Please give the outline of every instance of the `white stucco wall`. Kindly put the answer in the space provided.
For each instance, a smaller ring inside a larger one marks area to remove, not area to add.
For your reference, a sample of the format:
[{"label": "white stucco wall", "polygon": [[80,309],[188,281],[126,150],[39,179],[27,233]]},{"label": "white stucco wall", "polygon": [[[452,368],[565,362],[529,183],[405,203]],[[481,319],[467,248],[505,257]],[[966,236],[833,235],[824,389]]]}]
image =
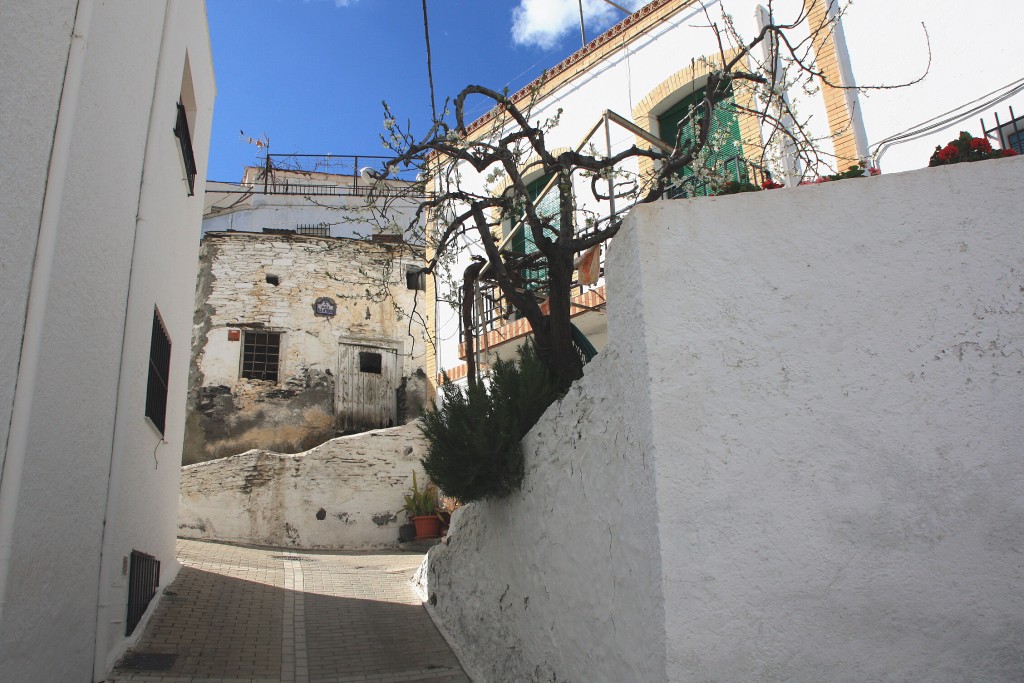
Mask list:
[{"label": "white stucco wall", "polygon": [[[279,230],[296,230],[298,226],[328,224],[331,237],[360,238],[376,234],[388,226],[380,219],[375,207],[367,203],[367,198],[360,196],[312,196],[273,194],[263,194],[260,187],[256,186],[252,197],[230,210],[205,216],[203,222],[203,233],[233,230],[240,231],[262,232],[265,228]],[[411,200],[395,199],[388,204],[388,220],[404,226],[412,220],[416,205]],[[218,203],[227,205],[240,198],[241,194],[228,194]],[[238,190],[245,189],[239,184]]]},{"label": "white stucco wall", "polygon": [[661,628],[663,605],[658,557],[657,514],[654,504],[654,460],[650,456],[652,433],[646,406],[642,355],[628,350],[603,352],[587,369],[587,376],[573,387],[566,398],[552,407],[524,441],[526,472],[522,491],[503,501],[473,503],[455,512],[446,543],[430,550],[426,591],[436,616],[461,647],[460,656],[468,672],[478,681],[656,681],[664,679],[665,636]]},{"label": "white stucco wall", "polygon": [[0,299],[0,366],[0,471],[6,453],[25,319],[28,293],[49,163],[64,74],[75,16],[75,0],[54,1],[47,3],[4,3],[0,8],[0,77],[5,94],[0,100],[0,119],[4,122],[0,142],[1,158],[18,161],[0,165],[0,186],[5,188],[5,197],[0,203],[0,221],[5,227],[0,244],[0,286],[5,294]]},{"label": "white stucco wall", "polygon": [[[4,282],[11,306],[28,312],[20,355],[14,407],[3,415],[6,454],[0,498],[0,592],[0,680],[100,681],[124,646],[127,581],[121,574],[122,559],[135,548],[160,559],[165,584],[176,572],[173,546],[192,298],[214,85],[204,7],[194,2],[45,2],[4,4],[5,74],[10,74],[18,97],[4,97],[5,121],[17,121],[14,144],[29,151],[24,193],[4,196],[3,209],[22,213],[3,236]],[[159,308],[173,342],[167,423],[162,439],[143,418],[154,305]],[[188,197],[174,124],[187,53],[197,104],[192,133],[199,174],[196,197]],[[7,254],[17,255],[16,285],[7,290]],[[13,389],[3,374],[4,392]],[[41,155],[49,144],[53,156]]]},{"label": "white stucco wall", "polygon": [[[871,91],[860,97],[865,124],[871,148],[886,138],[977,100],[980,105],[988,101],[987,95],[1022,78],[1015,49],[1015,41],[1002,39],[1024,23],[1024,6],[1013,0],[979,0],[966,7],[961,3],[926,0],[856,0],[843,20],[851,61],[858,85],[878,85],[907,83],[927,73],[923,81],[907,88]],[[925,167],[936,145],[945,145],[962,130],[981,136],[980,117],[984,117],[987,128],[995,126],[994,112],[1004,124],[1009,120],[1009,106],[1020,116],[1024,113],[1024,93],[1019,93],[1004,102],[986,107],[958,122],[944,125],[930,135],[889,148],[879,162],[886,173]],[[965,21],[981,28],[978,40],[964,39]]]},{"label": "white stucco wall", "polygon": [[[484,680],[556,680],[963,680],[1016,681],[1024,677],[1020,551],[1024,544],[1021,369],[1024,358],[1024,278],[1014,191],[1024,179],[1024,160],[1009,159],[759,194],[663,202],[636,209],[609,252],[609,344],[563,401],[549,410],[525,441],[528,475],[522,492],[501,503],[470,504],[455,516],[447,543],[429,554],[428,592],[436,594],[435,615],[472,656],[466,666]],[[614,600],[622,589],[640,593],[624,606]],[[622,629],[634,605],[646,617]]]},{"label": "white stucco wall", "polygon": [[425,454],[425,444],[417,423],[333,439],[304,453],[288,455],[259,450],[181,468],[178,534],[183,537],[283,547],[363,549],[398,547],[398,526],[407,523],[403,496],[411,487],[413,470],[421,487],[426,479],[419,461]]},{"label": "white stucco wall", "polygon": [[1024,276],[1015,191],[1024,180],[1024,163],[1012,158],[728,200],[717,199],[647,207],[632,215],[634,230],[615,248],[634,252],[624,266],[643,290],[649,360],[663,578],[670,680],[836,680],[948,680],[1012,681],[1024,677],[1020,551],[1024,544],[1023,461]]}]

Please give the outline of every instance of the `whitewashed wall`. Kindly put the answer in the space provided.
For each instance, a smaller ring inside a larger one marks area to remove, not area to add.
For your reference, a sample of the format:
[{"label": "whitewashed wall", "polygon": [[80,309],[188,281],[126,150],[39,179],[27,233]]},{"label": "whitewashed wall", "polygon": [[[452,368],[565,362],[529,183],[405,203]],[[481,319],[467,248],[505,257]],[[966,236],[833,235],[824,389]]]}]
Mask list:
[{"label": "whitewashed wall", "polygon": [[[104,679],[110,665],[126,645],[127,578],[121,574],[122,561],[134,548],[159,558],[164,586],[175,574],[174,533],[192,302],[204,176],[215,87],[203,4],[178,0],[145,3],[43,0],[31,3],[5,3],[0,14],[4,90],[17,95],[2,98],[4,133],[0,139],[6,157],[0,278],[6,296],[0,314],[6,330],[0,345],[0,436],[5,447],[0,505],[0,680],[85,682]],[[173,342],[166,428],[162,438],[143,417],[154,306],[158,306]],[[190,64],[196,102],[192,136],[198,169],[197,196],[189,197],[174,127],[186,60]]]},{"label": "whitewashed wall", "polygon": [[[906,88],[870,91],[860,97],[870,148],[888,137],[977,100],[980,105],[988,101],[987,95],[1022,78],[1015,41],[1002,38],[1024,24],[1024,5],[1013,0],[977,0],[968,6],[956,1],[913,0],[856,0],[844,18],[844,26],[853,70],[859,85],[894,85],[915,80],[928,72],[922,81]],[[890,148],[878,162],[886,173],[925,167],[936,145],[945,145],[962,130],[981,136],[981,116],[989,128],[995,125],[994,111],[1003,123],[1008,122],[1010,105],[1019,117],[1024,115],[1024,93],[1018,93],[1003,103],[985,107],[961,121],[942,125],[934,133]]]},{"label": "whitewashed wall", "polygon": [[477,681],[662,681],[665,668],[665,633],[659,628],[664,614],[658,558],[657,515],[654,497],[655,458],[651,457],[653,435],[647,407],[643,356],[628,349],[604,351],[588,368],[587,376],[573,387],[565,399],[550,409],[524,442],[526,473],[522,491],[507,500],[469,504],[455,513],[446,544],[431,549],[426,590],[438,618],[460,646],[460,659]]},{"label": "whitewashed wall", "polygon": [[435,614],[469,654],[467,666],[483,680],[908,680],[1016,681],[1024,677],[1020,551],[1024,546],[1024,464],[1019,457],[1024,435],[1024,273],[1014,191],[1024,180],[1024,160],[1009,159],[766,193],[657,203],[635,211],[609,253],[609,345],[562,402],[552,407],[525,440],[528,473],[523,492],[502,503],[471,504],[455,516],[448,543],[430,551],[427,589],[436,599]]},{"label": "whitewashed wall", "polygon": [[[203,221],[203,233],[231,230],[261,232],[266,228],[280,230],[295,230],[302,225],[317,225],[327,222],[332,237],[361,238],[376,234],[388,226],[381,223],[370,211],[365,197],[355,196],[321,196],[309,197],[298,195],[263,195],[258,186],[254,195],[234,208],[221,213],[207,215]],[[415,207],[409,200],[393,200],[388,207],[388,219],[405,228],[413,218]],[[221,200],[220,204],[228,204],[240,198],[241,194],[231,194]],[[243,190],[244,186],[238,185],[237,190]],[[217,184],[223,188],[227,184]]]},{"label": "whitewashed wall", "polygon": [[419,461],[425,454],[425,444],[417,422],[412,424],[333,439],[307,452],[291,455],[256,450],[229,457],[183,467],[181,476],[178,535],[184,537],[282,547],[363,549],[398,547],[398,526],[407,523],[403,496],[411,487],[413,470],[421,487],[427,481]]}]

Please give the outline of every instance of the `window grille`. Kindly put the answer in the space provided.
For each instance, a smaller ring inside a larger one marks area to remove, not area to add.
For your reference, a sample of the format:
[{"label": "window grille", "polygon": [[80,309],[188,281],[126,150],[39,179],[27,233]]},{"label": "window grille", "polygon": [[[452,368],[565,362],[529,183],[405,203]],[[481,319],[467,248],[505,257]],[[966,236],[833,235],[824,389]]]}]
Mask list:
[{"label": "window grille", "polygon": [[150,419],[162,436],[165,430],[171,348],[171,341],[161,320],[158,311],[154,310],[149,361],[149,367],[145,409],[145,416]]},{"label": "window grille", "polygon": [[324,222],[316,224],[298,224],[296,230],[297,234],[306,236],[325,237],[331,237],[330,224]]},{"label": "window grille", "polygon": [[144,614],[151,600],[156,594],[159,583],[160,563],[155,557],[133,550],[130,557],[128,604],[125,635],[130,636]]},{"label": "window grille", "polygon": [[281,334],[276,332],[246,332],[244,336],[243,350],[242,373],[242,378],[264,380],[277,382],[278,378]]}]

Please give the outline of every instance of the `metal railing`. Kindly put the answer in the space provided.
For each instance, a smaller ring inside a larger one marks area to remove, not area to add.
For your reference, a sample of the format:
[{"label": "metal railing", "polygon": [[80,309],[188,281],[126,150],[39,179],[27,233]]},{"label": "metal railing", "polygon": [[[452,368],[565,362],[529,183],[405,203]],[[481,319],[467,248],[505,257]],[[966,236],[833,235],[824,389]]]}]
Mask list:
[{"label": "metal railing", "polygon": [[[380,186],[365,180],[361,174],[361,168],[366,165],[375,170],[382,167],[394,157],[375,155],[287,154],[269,153],[265,154],[263,167],[253,184],[255,188],[261,188],[264,194],[320,196],[366,196],[382,190]],[[416,176],[411,172],[395,172],[384,184],[385,188],[390,186],[400,193],[408,192],[410,183]]]},{"label": "metal railing", "polygon": [[979,119],[984,137],[996,140],[1002,149],[1011,149],[1019,154],[1024,154],[1024,121],[1024,117],[1016,117],[1012,105],[1009,109],[1010,120],[1006,123],[1001,122],[997,112],[993,112],[995,126],[991,128],[986,127],[984,118]]},{"label": "metal railing", "polygon": [[[517,312],[496,284],[486,278],[490,267],[485,265],[477,282],[473,307],[474,332],[477,339],[476,348],[480,350],[480,339],[490,332],[515,321]],[[603,127],[607,155],[612,155],[611,128],[614,124],[632,133],[652,146],[665,152],[672,152],[673,146],[625,118],[607,109],[574,149],[581,152]],[[759,185],[771,176],[764,168],[748,161],[740,154],[718,161],[724,171],[722,175],[737,183],[750,183]],[[728,181],[720,178],[715,181],[695,176],[681,179],[666,195],[665,199],[692,197],[713,194],[725,189],[718,184]],[[620,219],[632,206],[617,207],[613,173],[608,178],[608,214],[599,223]],[[511,250],[519,231],[527,230],[525,220],[520,220],[506,233],[498,246],[499,252],[512,257],[526,256]],[[544,286],[526,282],[522,291],[533,296],[539,301],[547,297]],[[556,191],[557,176],[553,176],[533,201],[539,202],[551,191]],[[595,287],[574,282],[571,291],[571,296],[576,297]],[[523,267],[524,271],[538,272],[545,270],[542,260]],[[580,229],[575,236],[582,237],[599,228],[596,224]],[[464,333],[462,319],[459,315],[460,340]],[[574,303],[574,310],[587,310],[586,306]]]}]

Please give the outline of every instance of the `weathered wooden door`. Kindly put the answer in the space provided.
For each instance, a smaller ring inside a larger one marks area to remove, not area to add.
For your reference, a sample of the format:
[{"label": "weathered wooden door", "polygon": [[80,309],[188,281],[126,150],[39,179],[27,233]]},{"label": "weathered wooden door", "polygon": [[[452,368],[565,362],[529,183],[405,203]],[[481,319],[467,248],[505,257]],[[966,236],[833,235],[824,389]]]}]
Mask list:
[{"label": "weathered wooden door", "polygon": [[352,432],[394,426],[397,422],[397,410],[396,391],[399,379],[398,348],[377,345],[343,342],[340,348],[337,409],[338,413],[338,430],[346,432]]}]

